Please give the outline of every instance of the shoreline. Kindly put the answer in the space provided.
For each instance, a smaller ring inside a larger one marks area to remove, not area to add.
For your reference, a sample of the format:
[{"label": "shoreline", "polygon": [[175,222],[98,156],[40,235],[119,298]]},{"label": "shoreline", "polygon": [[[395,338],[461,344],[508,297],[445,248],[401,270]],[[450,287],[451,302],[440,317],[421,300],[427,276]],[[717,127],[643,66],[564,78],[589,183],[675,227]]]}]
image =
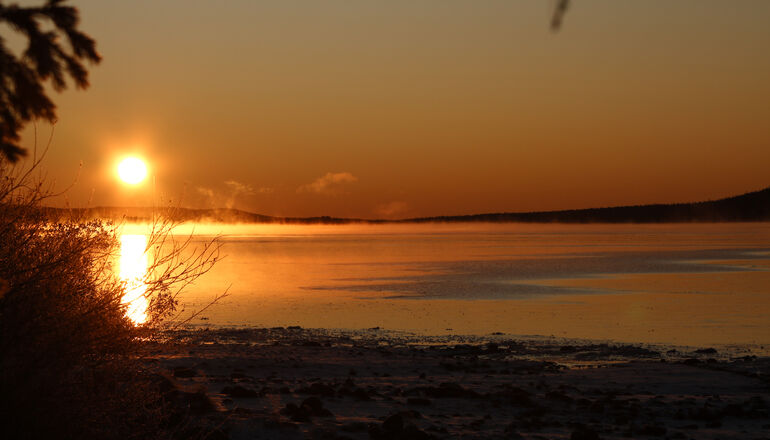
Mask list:
[{"label": "shoreline", "polygon": [[656,438],[760,438],[770,432],[767,420],[770,389],[770,357],[744,346],[730,350],[711,347],[668,348],[639,344],[618,344],[551,338],[527,339],[505,335],[429,337],[377,329],[350,331],[277,327],[273,328],[177,330],[169,333],[166,341],[149,344],[148,366],[166,376],[176,389],[205,396],[210,405],[206,411],[188,403],[188,409],[222,438],[317,438],[340,439],[449,438]]},{"label": "shoreline", "polygon": [[[311,338],[345,339],[350,338],[361,341],[377,341],[381,343],[387,341],[387,345],[435,345],[440,346],[458,344],[483,345],[487,343],[504,343],[508,341],[519,341],[538,348],[550,346],[560,347],[567,346],[630,346],[643,348],[663,354],[674,349],[681,355],[685,353],[693,353],[698,350],[714,348],[718,353],[714,356],[718,361],[748,355],[755,355],[759,357],[770,357],[770,343],[748,342],[701,344],[686,344],[680,343],[582,337],[574,337],[538,334],[517,334],[504,332],[478,333],[452,333],[453,329],[446,329],[446,332],[382,328],[384,327],[358,328],[335,328],[305,327],[300,325],[276,326],[271,327],[247,324],[218,325],[209,323],[205,320],[194,323],[189,323],[178,329],[165,332],[171,339],[186,338],[223,339],[218,343],[236,342],[242,339],[255,341],[265,338],[277,341],[302,335]],[[682,356],[669,356],[670,360],[675,360]]]}]

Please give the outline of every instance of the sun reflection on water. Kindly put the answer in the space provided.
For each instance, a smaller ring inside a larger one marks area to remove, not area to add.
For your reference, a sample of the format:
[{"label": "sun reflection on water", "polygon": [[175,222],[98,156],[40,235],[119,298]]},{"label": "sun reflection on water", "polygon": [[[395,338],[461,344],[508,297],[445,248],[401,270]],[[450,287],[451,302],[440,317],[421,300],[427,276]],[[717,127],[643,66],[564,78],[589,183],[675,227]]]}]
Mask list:
[{"label": "sun reflection on water", "polygon": [[147,287],[144,281],[145,275],[148,269],[148,257],[146,252],[147,242],[147,237],[144,235],[121,235],[120,268],[120,279],[126,283],[126,292],[122,299],[122,303],[127,305],[126,315],[136,324],[143,324],[147,319],[147,313],[148,301],[145,295]]}]

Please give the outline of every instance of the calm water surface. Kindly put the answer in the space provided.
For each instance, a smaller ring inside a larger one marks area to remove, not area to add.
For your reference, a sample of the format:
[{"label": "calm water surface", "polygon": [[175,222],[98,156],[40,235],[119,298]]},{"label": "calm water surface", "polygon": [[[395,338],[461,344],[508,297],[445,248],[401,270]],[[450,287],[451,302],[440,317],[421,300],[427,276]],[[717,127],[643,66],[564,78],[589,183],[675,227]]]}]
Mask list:
[{"label": "calm water surface", "polygon": [[[383,328],[433,334],[475,334],[502,333],[697,345],[743,343],[770,344],[770,223],[740,224],[622,225],[439,224],[418,225],[342,226],[197,225],[195,240],[200,243],[221,232],[225,259],[187,291],[184,301],[188,311],[202,306],[218,292],[230,287],[230,295],[194,322],[209,325],[299,326],[331,328]],[[125,234],[137,235],[138,225]]]}]

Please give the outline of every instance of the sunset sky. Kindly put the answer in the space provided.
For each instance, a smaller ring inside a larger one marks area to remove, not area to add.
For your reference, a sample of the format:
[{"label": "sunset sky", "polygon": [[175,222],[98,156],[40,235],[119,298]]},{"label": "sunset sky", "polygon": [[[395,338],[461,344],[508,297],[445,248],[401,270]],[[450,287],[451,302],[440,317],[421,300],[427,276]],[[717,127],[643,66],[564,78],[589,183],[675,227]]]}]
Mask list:
[{"label": "sunset sky", "polygon": [[[770,187],[770,1],[616,1],[573,0],[560,33],[548,29],[554,1],[421,0],[355,1],[320,0],[128,1],[80,0],[81,29],[96,39],[103,62],[91,69],[91,88],[54,95],[59,117],[47,163],[48,174],[61,188],[80,176],[66,197],[73,206],[148,205],[161,195],[191,207],[232,207],[270,215],[297,216],[402,217],[558,209],[711,199]],[[130,153],[146,158],[154,182],[132,187],[117,181],[117,162]],[[47,136],[51,127],[41,123],[37,134]],[[32,146],[32,130],[26,130],[25,145]]]}]

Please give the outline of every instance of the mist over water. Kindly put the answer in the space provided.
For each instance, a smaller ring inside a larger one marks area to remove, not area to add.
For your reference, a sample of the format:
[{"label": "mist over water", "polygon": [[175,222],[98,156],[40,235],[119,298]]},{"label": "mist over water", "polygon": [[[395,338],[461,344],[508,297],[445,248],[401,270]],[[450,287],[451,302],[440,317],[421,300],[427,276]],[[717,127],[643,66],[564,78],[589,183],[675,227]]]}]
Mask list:
[{"label": "mist over water", "polygon": [[[174,232],[179,236],[194,234],[194,242],[202,243],[220,234],[225,258],[191,287],[181,301],[191,310],[204,305],[211,297],[230,286],[230,296],[203,314],[197,325],[301,326],[331,328],[382,328],[434,334],[451,333],[473,334],[500,333],[688,344],[770,343],[770,325],[765,318],[770,311],[770,223],[747,224],[579,225],[547,224],[239,225],[211,224],[187,224]],[[123,233],[139,234],[146,225],[126,225]]]}]

